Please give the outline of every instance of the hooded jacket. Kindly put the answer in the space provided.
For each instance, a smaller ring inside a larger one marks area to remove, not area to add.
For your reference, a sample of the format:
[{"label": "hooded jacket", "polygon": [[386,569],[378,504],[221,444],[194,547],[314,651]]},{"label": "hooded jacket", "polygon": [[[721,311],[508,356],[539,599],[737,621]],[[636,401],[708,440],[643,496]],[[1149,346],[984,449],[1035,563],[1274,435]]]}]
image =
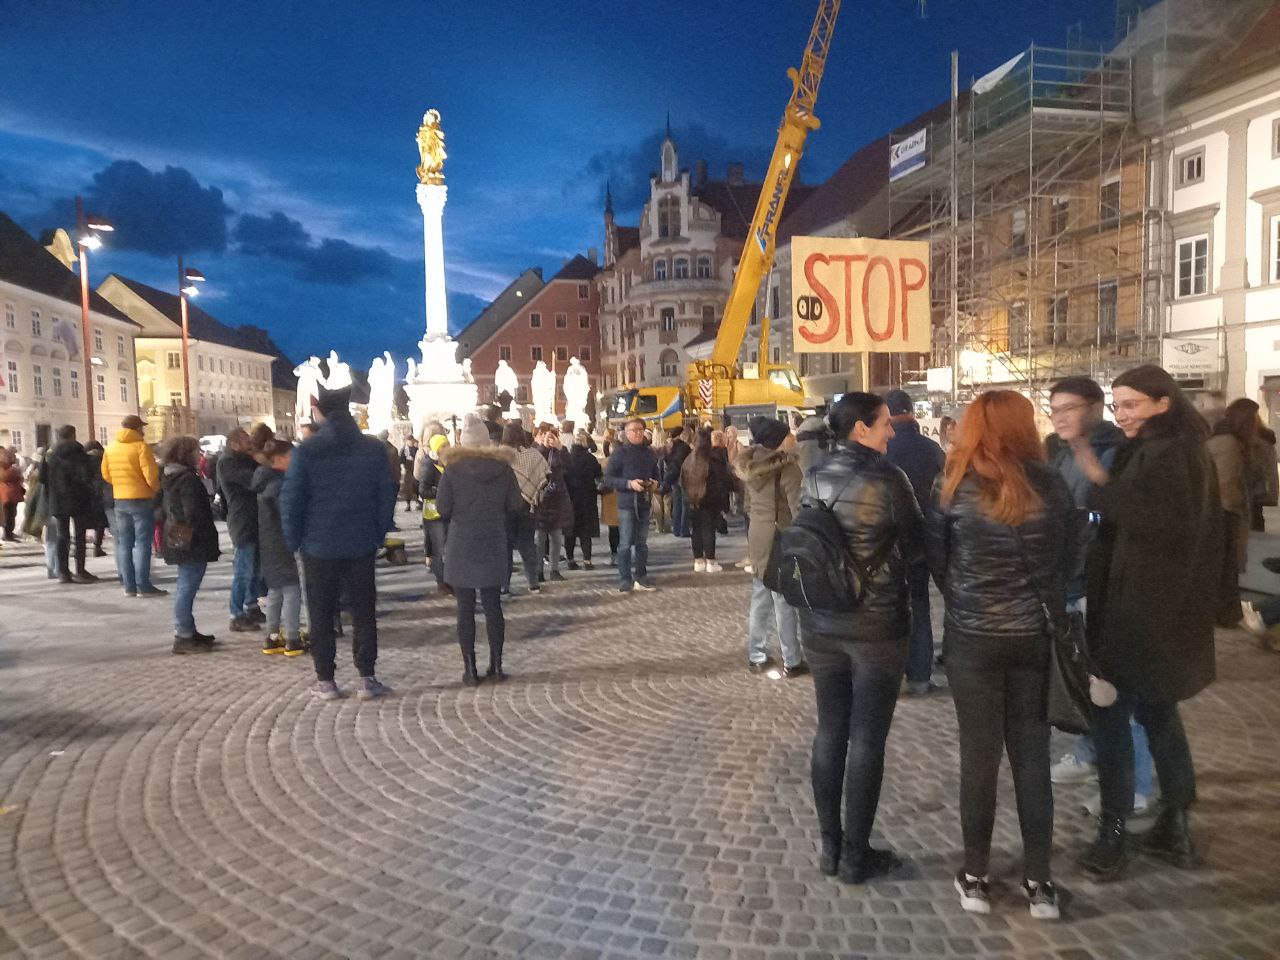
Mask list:
[{"label": "hooded jacket", "polygon": [[769,561],[775,532],[788,526],[800,504],[803,477],[797,453],[755,445],[741,451],[736,466],[748,490],[748,558],[758,579],[762,577]]},{"label": "hooded jacket", "polygon": [[91,512],[93,503],[93,487],[96,480],[92,472],[92,462],[84,448],[76,439],[58,441],[41,465],[41,481],[46,491],[48,514],[55,517],[72,517],[82,520]]},{"label": "hooded jacket", "polygon": [[398,486],[392,481],[381,442],[362,434],[350,414],[337,409],[320,426],[315,436],[303,442],[293,453],[280,498],[282,524],[289,550],[322,559],[353,559],[374,554],[384,545],[386,533],[393,528]]},{"label": "hooded jacket", "polygon": [[249,453],[244,451],[237,452],[228,448],[219,460],[216,469],[217,487],[221,490],[226,507],[227,528],[234,547],[254,546],[258,542],[257,499],[252,486],[255,473],[260,466]]},{"label": "hooded jacket", "polygon": [[296,559],[285,542],[280,511],[280,494],[284,483],[285,473],[274,469],[268,465],[259,465],[254,474],[250,485],[257,499],[257,522],[259,557],[261,570],[269,589],[276,589],[300,583]]},{"label": "hooded jacket", "polygon": [[509,447],[450,447],[443,454],[445,469],[438,488],[436,504],[441,517],[449,523],[445,549],[444,566],[446,582],[453,587],[480,589],[500,587],[507,572],[511,554],[508,538],[508,517],[527,510],[511,466],[514,455]]},{"label": "hooded jacket", "polygon": [[188,525],[193,529],[189,549],[178,550],[165,541],[162,555],[166,564],[205,563],[216,561],[220,555],[218,536],[208,495],[202,482],[193,469],[183,464],[171,463],[165,466],[162,482],[163,512],[166,524],[180,523]]},{"label": "hooded jacket", "polygon": [[141,433],[131,429],[121,429],[116,435],[116,439],[105,448],[101,469],[103,479],[112,485],[114,500],[151,500],[160,489],[159,469],[154,458]]}]

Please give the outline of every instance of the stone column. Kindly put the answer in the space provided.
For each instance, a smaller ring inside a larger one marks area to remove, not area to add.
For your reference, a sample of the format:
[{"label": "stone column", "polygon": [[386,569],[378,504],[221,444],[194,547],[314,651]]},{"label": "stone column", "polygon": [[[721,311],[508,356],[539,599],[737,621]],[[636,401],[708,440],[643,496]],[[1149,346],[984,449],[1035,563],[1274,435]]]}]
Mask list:
[{"label": "stone column", "polygon": [[426,340],[448,338],[448,315],[444,269],[442,223],[443,212],[447,199],[447,187],[443,184],[431,184],[419,183],[416,188],[417,201],[423,215],[424,239]]}]

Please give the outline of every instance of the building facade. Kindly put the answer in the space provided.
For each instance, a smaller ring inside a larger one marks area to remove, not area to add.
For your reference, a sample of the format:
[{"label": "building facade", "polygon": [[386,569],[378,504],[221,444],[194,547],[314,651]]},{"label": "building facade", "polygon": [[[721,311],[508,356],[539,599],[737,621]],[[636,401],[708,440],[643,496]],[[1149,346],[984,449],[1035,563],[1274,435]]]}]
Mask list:
[{"label": "building facade", "polygon": [[247,427],[262,421],[276,429],[272,369],[276,357],[235,329],[221,323],[193,303],[188,303],[190,402],[185,404],[180,306],[178,297],[137,281],[112,274],[98,287],[99,294],[139,326],[136,344],[139,405],[143,418],[148,421],[148,438],[157,440],[176,432],[193,432],[197,435],[224,435],[236,427]]},{"label": "building facade", "polygon": [[[105,444],[113,438],[123,417],[139,412],[134,359],[134,337],[138,326],[97,294],[90,295],[90,381],[86,383],[79,279],[63,262],[6,216],[0,214],[0,379],[0,445],[12,446],[25,456],[52,445],[55,431],[66,423],[75,426],[82,443],[94,438]],[[93,391],[95,426],[93,437],[89,436],[87,396]],[[70,247],[64,233],[62,243]]]}]

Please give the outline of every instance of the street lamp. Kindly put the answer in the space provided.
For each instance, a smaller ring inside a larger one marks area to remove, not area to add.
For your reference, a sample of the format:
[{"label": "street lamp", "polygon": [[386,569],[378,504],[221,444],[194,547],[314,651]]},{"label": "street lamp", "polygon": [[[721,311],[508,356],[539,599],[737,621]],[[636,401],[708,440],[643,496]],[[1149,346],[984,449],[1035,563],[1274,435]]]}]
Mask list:
[{"label": "street lamp", "polygon": [[182,331],[182,365],[184,385],[184,403],[189,414],[192,409],[190,395],[189,358],[188,304],[188,298],[199,295],[197,283],[205,281],[205,277],[198,269],[191,267],[184,267],[183,260],[179,255],[178,262],[180,310]]},{"label": "street lamp", "polygon": [[93,361],[90,336],[88,262],[87,251],[99,249],[103,243],[99,234],[113,231],[114,227],[104,218],[84,212],[82,198],[78,195],[75,199],[77,226],[77,242],[81,290],[82,324],[82,349],[85,378],[85,391],[87,411],[88,431],[91,438],[96,438],[94,402],[95,385],[92,371]]}]

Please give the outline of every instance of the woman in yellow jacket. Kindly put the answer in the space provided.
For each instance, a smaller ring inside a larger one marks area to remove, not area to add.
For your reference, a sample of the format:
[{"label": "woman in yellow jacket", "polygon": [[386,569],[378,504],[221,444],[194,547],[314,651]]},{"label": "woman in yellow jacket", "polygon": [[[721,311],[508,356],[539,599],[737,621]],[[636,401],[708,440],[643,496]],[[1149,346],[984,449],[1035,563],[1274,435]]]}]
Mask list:
[{"label": "woman in yellow jacket", "polygon": [[152,585],[150,572],[152,543],[155,525],[154,497],[160,488],[158,466],[142,434],[145,423],[139,416],[128,416],[122,422],[122,428],[105,450],[101,470],[103,479],[111,485],[115,504],[117,567],[126,596],[159,596],[167,592]]}]

